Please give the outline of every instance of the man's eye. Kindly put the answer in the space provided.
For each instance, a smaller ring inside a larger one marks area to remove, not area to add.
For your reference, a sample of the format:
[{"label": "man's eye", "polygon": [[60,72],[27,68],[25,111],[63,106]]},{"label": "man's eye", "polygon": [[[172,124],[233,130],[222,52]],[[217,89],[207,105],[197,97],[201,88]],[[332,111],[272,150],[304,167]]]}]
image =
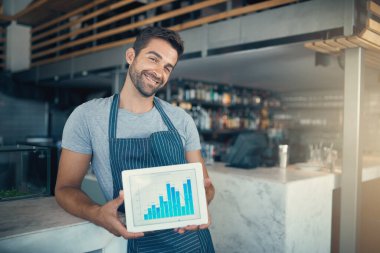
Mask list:
[{"label": "man's eye", "polygon": [[168,67],[166,67],[165,70],[169,73],[171,73],[172,69]]},{"label": "man's eye", "polygon": [[157,62],[157,59],[152,57],[148,59],[153,62]]}]

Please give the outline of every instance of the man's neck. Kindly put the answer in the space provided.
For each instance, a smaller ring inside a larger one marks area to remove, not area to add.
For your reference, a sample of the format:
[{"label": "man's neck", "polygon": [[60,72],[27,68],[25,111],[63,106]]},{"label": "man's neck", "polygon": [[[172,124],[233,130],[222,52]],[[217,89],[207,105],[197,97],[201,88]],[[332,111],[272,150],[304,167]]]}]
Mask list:
[{"label": "man's neck", "polygon": [[122,108],[127,110],[133,113],[143,113],[147,112],[151,110],[153,106],[153,100],[154,96],[149,97],[145,97],[142,95],[140,93],[135,87],[129,78],[127,77],[123,87],[120,93],[120,97],[119,108]]}]

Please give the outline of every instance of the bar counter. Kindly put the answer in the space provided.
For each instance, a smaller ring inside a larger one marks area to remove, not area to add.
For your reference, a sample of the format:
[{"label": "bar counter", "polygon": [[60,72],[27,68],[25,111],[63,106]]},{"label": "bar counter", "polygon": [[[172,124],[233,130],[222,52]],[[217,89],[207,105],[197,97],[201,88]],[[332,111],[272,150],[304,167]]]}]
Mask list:
[{"label": "bar counter", "polygon": [[[248,170],[225,167],[224,163],[215,163],[208,166],[208,170],[217,191],[215,198],[210,207],[212,218],[212,225],[210,229],[212,234],[216,252],[330,252],[331,242],[332,190],[339,187],[340,178],[339,173],[330,173],[323,171],[302,171],[291,166],[285,170],[277,168],[260,168],[252,170]],[[121,238],[115,237],[104,229],[81,219],[74,217],[67,213],[57,205],[53,197],[46,198],[15,200],[0,203],[0,252],[88,252],[102,249],[106,252],[125,252],[126,242]],[[104,201],[104,197],[99,195],[99,190],[93,175],[87,175],[82,185],[83,189],[93,198],[100,202]],[[363,170],[363,180],[370,180],[380,177],[380,166],[372,166]]]}]

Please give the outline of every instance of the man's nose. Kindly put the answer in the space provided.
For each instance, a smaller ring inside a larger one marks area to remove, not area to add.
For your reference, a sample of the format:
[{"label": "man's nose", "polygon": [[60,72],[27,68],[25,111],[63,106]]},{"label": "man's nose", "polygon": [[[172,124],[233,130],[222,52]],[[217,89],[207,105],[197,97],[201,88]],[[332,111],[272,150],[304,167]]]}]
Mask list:
[{"label": "man's nose", "polygon": [[163,77],[164,71],[164,67],[159,65],[154,69],[154,72],[156,77],[161,79]]}]

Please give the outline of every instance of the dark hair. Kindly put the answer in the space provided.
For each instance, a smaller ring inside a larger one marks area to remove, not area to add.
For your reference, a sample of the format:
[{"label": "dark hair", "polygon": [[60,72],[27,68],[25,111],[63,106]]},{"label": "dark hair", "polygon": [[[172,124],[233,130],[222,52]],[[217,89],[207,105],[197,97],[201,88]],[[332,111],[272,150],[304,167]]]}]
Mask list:
[{"label": "dark hair", "polygon": [[145,48],[150,41],[151,39],[156,38],[161,39],[166,41],[176,50],[178,55],[178,59],[180,58],[183,53],[184,49],[183,41],[182,40],[178,33],[172,30],[166,28],[160,27],[148,27],[144,29],[143,29],[137,37],[133,45],[133,47],[135,51],[136,56],[138,55],[141,50]]}]

